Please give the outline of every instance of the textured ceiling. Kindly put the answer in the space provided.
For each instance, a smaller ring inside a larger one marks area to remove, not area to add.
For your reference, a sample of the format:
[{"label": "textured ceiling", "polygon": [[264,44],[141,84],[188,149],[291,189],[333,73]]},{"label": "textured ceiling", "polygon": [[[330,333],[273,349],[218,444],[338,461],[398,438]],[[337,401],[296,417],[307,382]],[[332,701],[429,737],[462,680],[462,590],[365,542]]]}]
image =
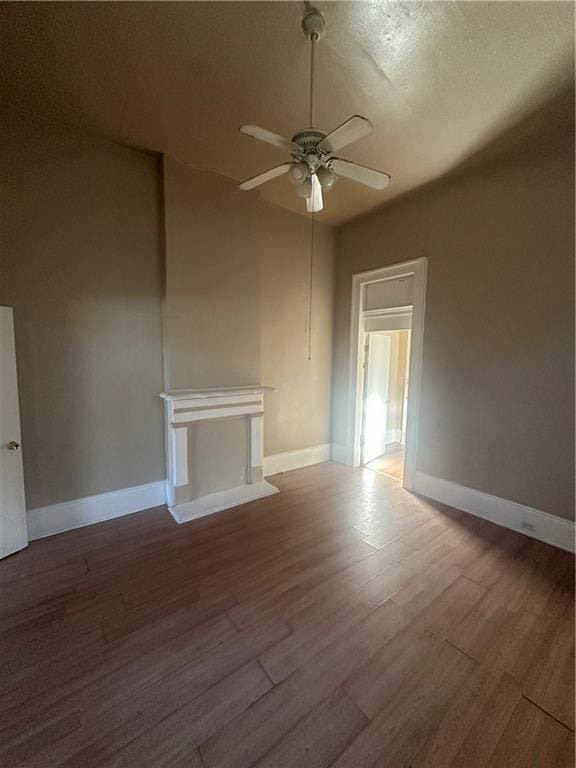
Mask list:
[{"label": "textured ceiling", "polygon": [[[239,124],[256,123],[288,137],[306,125],[309,59],[308,45],[299,27],[304,4],[287,2],[63,3],[1,3],[2,99],[11,107],[52,120],[85,127],[128,144],[170,154],[199,168],[242,180],[283,161],[283,152],[237,133]],[[327,131],[355,113],[367,116],[375,126],[373,134],[339,153],[346,158],[390,172],[393,181],[385,192],[374,192],[342,179],[326,197],[326,209],[319,217],[337,224],[444,174],[480,150],[552,96],[568,87],[573,77],[573,4],[564,2],[338,2],[317,4],[327,17],[327,34],[317,47],[317,127]],[[303,201],[296,197],[286,177],[262,187],[262,196],[275,203],[302,212]]]}]

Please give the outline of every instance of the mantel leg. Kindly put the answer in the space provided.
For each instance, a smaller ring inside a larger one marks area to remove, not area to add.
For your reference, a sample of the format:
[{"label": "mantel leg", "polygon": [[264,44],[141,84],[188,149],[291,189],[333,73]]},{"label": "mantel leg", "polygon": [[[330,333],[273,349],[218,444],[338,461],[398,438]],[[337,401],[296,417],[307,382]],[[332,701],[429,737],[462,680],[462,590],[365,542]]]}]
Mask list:
[{"label": "mantel leg", "polygon": [[250,465],[248,475],[248,482],[251,484],[260,482],[263,478],[263,418],[262,414],[255,414],[250,417]]},{"label": "mantel leg", "polygon": [[176,488],[188,484],[188,427],[175,427],[167,419],[167,479],[166,488],[167,504],[171,510],[176,502]]}]

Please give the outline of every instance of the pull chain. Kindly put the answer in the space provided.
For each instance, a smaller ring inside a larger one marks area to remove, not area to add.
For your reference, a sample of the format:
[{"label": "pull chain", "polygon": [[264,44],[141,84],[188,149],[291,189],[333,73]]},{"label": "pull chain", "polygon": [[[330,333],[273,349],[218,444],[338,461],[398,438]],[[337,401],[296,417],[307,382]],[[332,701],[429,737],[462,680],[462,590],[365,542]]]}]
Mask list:
[{"label": "pull chain", "polygon": [[312,344],[312,308],[313,286],[314,251],[314,234],[315,214],[311,213],[311,238],[310,249],[309,272],[309,285],[308,308],[308,360],[311,360]]}]

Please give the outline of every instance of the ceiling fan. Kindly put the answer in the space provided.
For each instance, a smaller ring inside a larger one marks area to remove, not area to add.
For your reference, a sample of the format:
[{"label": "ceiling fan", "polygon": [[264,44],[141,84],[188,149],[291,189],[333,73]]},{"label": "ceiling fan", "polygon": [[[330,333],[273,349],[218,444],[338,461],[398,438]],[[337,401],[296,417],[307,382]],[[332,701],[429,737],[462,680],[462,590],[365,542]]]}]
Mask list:
[{"label": "ceiling fan", "polygon": [[306,198],[307,212],[316,213],[323,209],[323,190],[328,191],[334,186],[338,176],[344,177],[377,190],[384,190],[391,180],[388,174],[339,158],[334,154],[346,146],[370,133],[374,127],[367,118],[355,114],[327,135],[314,127],[314,75],[315,45],[325,30],[325,21],[323,16],[317,9],[312,9],[302,19],[302,28],[311,45],[310,87],[309,100],[309,121],[310,127],[295,134],[290,140],[255,125],[244,125],[239,128],[241,132],[289,152],[292,159],[239,184],[241,190],[251,190],[286,173],[300,197]]}]

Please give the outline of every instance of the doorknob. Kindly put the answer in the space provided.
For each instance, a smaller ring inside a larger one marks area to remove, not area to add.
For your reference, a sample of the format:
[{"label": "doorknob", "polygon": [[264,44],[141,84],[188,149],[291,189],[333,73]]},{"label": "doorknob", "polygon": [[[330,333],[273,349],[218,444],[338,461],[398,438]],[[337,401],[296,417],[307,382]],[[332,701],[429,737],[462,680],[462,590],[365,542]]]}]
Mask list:
[{"label": "doorknob", "polygon": [[21,446],[18,442],[14,441],[10,441],[7,446],[8,450],[15,451],[19,450]]}]

